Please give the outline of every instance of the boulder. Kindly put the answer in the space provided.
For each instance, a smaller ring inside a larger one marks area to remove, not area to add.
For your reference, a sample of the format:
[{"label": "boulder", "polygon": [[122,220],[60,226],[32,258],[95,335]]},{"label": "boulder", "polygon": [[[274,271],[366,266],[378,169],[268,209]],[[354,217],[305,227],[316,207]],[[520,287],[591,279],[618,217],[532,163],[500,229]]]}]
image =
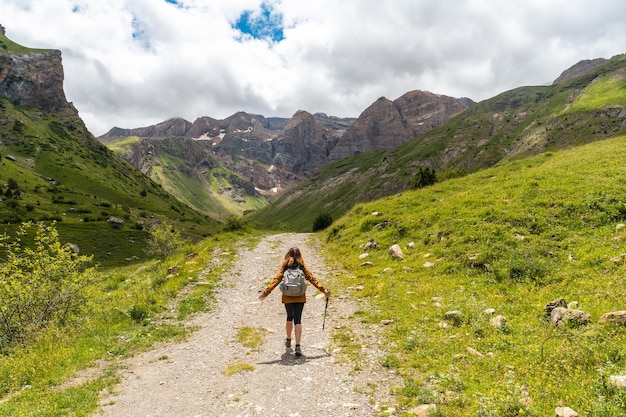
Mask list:
[{"label": "boulder", "polygon": [[508,322],[507,318],[503,315],[498,315],[492,318],[491,317],[490,323],[493,327],[503,332],[507,332],[509,328],[508,327]]},{"label": "boulder", "polygon": [[609,377],[609,382],[612,384],[617,387],[621,389],[626,389],[626,375],[614,375]]},{"label": "boulder", "polygon": [[549,320],[550,323],[555,326],[566,325],[574,327],[587,324],[592,316],[588,314],[581,310],[572,309],[568,309],[564,307],[557,307],[552,310]]},{"label": "boulder", "polygon": [[557,307],[566,307],[566,303],[564,298],[558,298],[546,304],[546,305],[544,309],[546,318],[549,319],[553,310]]},{"label": "boulder", "polygon": [[456,326],[460,326],[462,324],[463,320],[463,313],[459,310],[453,310],[445,313],[445,319],[449,322]]},{"label": "boulder", "polygon": [[402,249],[401,248],[398,244],[395,244],[389,248],[388,252],[392,257],[393,258],[398,259],[402,259],[404,258]]},{"label": "boulder", "polygon": [[375,240],[370,240],[365,244],[363,245],[363,249],[367,251],[368,250],[373,249],[377,249],[377,244]]},{"label": "boulder", "polygon": [[557,417],[577,417],[580,415],[579,414],[569,407],[556,407],[555,412]]},{"label": "boulder", "polygon": [[606,322],[613,323],[626,324],[626,310],[621,310],[623,311],[618,311],[606,313],[601,316],[599,320],[600,323],[608,323]]}]

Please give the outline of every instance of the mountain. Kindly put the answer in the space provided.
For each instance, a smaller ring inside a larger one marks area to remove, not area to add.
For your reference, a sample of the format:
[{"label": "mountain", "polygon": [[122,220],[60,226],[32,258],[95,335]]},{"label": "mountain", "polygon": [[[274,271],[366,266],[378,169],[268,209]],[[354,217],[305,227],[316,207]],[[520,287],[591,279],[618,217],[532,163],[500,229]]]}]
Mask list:
[{"label": "mountain", "polygon": [[580,145],[617,136],[626,132],[626,55],[619,55],[577,77],[548,86],[522,87],[508,91],[474,105],[450,119],[444,124],[394,149],[371,151],[329,164],[296,188],[250,218],[266,227],[283,227],[286,223],[296,230],[309,231],[316,216],[326,212],[336,219],[359,202],[371,201],[409,189],[422,169],[433,169],[441,180],[539,153]]},{"label": "mountain", "polygon": [[[340,118],[320,113],[313,114],[300,110],[290,118],[271,118],[239,112],[223,120],[202,116],[192,123],[181,119],[171,119],[151,126],[129,129],[113,128],[99,139],[184,202],[210,216],[221,218],[225,214],[240,214],[263,207],[312,176],[318,170],[330,162],[373,149],[392,149],[442,124],[450,118],[474,104],[472,100],[466,98],[458,99],[421,91],[412,91],[393,101],[381,97],[357,118]],[[159,158],[142,158],[157,142],[165,139],[190,144],[190,139],[205,147],[205,158],[217,160],[220,179],[229,178],[219,187],[210,187],[214,180],[198,181],[199,177],[212,177],[211,169],[199,172],[183,159],[178,159],[181,170],[165,162],[166,154],[162,146]],[[170,166],[169,174],[161,170],[160,177],[150,164]],[[193,194],[183,192],[190,180],[195,183]],[[215,200],[215,204],[208,204],[209,200]],[[128,137],[138,138],[129,142]]]},{"label": "mountain", "polygon": [[559,84],[577,77],[588,73],[598,67],[604,64],[607,60],[603,58],[598,58],[590,60],[582,60],[577,63],[563,72],[558,78],[554,80],[553,84]]},{"label": "mountain", "polygon": [[329,160],[334,161],[372,150],[383,149],[392,149],[418,137],[447,122],[450,118],[472,106],[474,102],[467,98],[454,98],[423,91],[410,91],[394,101],[381,97],[366,109],[352,125],[347,129],[346,133],[332,150]]},{"label": "mountain", "polygon": [[0,218],[9,234],[16,224],[25,221],[55,221],[62,241],[75,243],[83,254],[94,254],[96,262],[106,265],[124,264],[145,256],[143,243],[149,236],[148,230],[155,221],[166,220],[174,225],[186,236],[197,238],[216,232],[220,226],[170,195],[158,184],[152,181],[123,159],[114,154],[88,131],[73,105],[66,100],[62,85],[64,77],[60,51],[30,49],[12,42],[0,30],[0,153],[3,157],[0,169]]}]

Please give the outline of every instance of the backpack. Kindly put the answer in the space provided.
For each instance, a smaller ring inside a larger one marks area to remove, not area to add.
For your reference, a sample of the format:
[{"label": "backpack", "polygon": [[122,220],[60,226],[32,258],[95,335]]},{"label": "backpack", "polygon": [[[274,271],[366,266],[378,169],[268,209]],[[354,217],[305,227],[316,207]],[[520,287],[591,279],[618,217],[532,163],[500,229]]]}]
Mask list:
[{"label": "backpack", "polygon": [[297,266],[298,267],[286,268],[283,275],[283,280],[280,285],[280,289],[283,294],[287,296],[299,296],[305,294],[307,287],[306,282],[306,278],[303,270],[301,267]]}]

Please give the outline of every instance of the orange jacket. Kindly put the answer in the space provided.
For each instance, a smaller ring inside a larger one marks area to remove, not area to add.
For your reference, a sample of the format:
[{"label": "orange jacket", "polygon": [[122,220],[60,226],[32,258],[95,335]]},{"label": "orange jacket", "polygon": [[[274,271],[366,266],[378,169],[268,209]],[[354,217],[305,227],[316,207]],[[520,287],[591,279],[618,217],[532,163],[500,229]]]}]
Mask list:
[{"label": "orange jacket", "polygon": [[[281,266],[280,270],[269,284],[262,292],[263,295],[266,296],[270,294],[279,284],[282,280],[286,266]],[[325,287],[322,286],[313,275],[308,268],[304,266],[303,269],[306,279],[321,292],[326,292]],[[302,303],[306,302],[306,293],[299,296],[287,296],[282,293],[282,303],[286,304],[289,303]]]}]

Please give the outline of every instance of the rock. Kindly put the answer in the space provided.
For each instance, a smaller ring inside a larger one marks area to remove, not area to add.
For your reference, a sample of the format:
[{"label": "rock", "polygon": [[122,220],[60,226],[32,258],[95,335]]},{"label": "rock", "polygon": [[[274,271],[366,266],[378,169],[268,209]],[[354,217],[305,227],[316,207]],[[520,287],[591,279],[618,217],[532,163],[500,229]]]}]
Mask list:
[{"label": "rock", "polygon": [[623,311],[618,311],[606,313],[601,316],[599,320],[600,323],[608,323],[606,322],[613,323],[626,324],[626,310],[621,310]]},{"label": "rock", "polygon": [[369,240],[363,247],[364,250],[377,249],[377,244],[375,240]]},{"label": "rock", "polygon": [[48,112],[57,112],[68,109],[76,111],[66,99],[63,87],[64,74],[62,65],[61,50],[46,50],[34,52],[27,50],[23,52],[7,52],[0,49],[0,66],[3,70],[0,76],[0,96],[5,96],[18,105],[36,107]]},{"label": "rock", "polygon": [[549,319],[554,308],[559,307],[566,307],[566,303],[564,298],[559,298],[552,301],[547,304],[546,305],[544,309],[546,318]]},{"label": "rock", "polygon": [[67,243],[65,246],[71,251],[76,254],[80,254],[80,250],[79,246],[73,243]]},{"label": "rock", "polygon": [[397,147],[439,126],[455,115],[463,111],[474,104],[472,100],[464,98],[453,98],[424,91],[409,91],[394,101],[381,97],[367,108],[361,114],[348,128],[330,154],[330,160],[334,161],[375,149],[389,149]]},{"label": "rock", "polygon": [[359,259],[363,259],[369,256],[369,253],[363,253],[359,255]]},{"label": "rock", "polygon": [[569,80],[588,73],[594,69],[604,64],[607,60],[604,58],[597,58],[595,59],[588,59],[582,60],[567,69],[560,74],[558,78],[553,81],[553,85],[559,84]]},{"label": "rock", "polygon": [[407,244],[407,248],[410,249],[414,248],[415,244],[414,242],[410,242]]},{"label": "rock", "polygon": [[557,417],[577,417],[580,415],[579,414],[569,407],[556,407],[555,412]]},{"label": "rock", "polygon": [[456,326],[460,326],[462,324],[463,320],[463,313],[459,310],[453,310],[445,313],[445,319],[449,322]]},{"label": "rock", "polygon": [[626,375],[614,375],[609,377],[609,382],[612,384],[617,387],[622,389],[626,389]]},{"label": "rock", "polygon": [[484,357],[485,355],[479,351],[473,348],[469,347],[467,347],[467,351],[471,354],[478,357]]},{"label": "rock", "polygon": [[423,404],[408,410],[408,414],[414,415],[420,417],[426,417],[430,414],[430,410],[435,410],[436,408],[436,404]]},{"label": "rock", "polygon": [[487,315],[491,315],[495,314],[496,310],[493,308],[488,308],[484,310],[483,309],[483,314]]},{"label": "rock", "polygon": [[397,244],[395,244],[389,248],[388,253],[395,259],[402,259],[404,258],[403,253],[401,247]]},{"label": "rock", "polygon": [[423,265],[424,267],[429,268],[435,266],[435,263],[431,262],[425,262]]},{"label": "rock", "polygon": [[555,326],[566,325],[577,327],[577,326],[584,325],[588,323],[591,317],[590,315],[581,310],[569,309],[562,307],[557,307],[552,310],[549,320],[550,323]]},{"label": "rock", "polygon": [[359,265],[362,267],[368,266],[372,266],[374,264],[371,262],[367,261],[362,263]]},{"label": "rock", "polygon": [[507,332],[508,330],[508,322],[507,318],[503,315],[497,315],[490,320],[490,324],[495,328],[503,332]]},{"label": "rock", "polygon": [[107,219],[107,223],[113,227],[118,228],[122,227],[125,221],[119,218],[115,217],[112,216]]}]

